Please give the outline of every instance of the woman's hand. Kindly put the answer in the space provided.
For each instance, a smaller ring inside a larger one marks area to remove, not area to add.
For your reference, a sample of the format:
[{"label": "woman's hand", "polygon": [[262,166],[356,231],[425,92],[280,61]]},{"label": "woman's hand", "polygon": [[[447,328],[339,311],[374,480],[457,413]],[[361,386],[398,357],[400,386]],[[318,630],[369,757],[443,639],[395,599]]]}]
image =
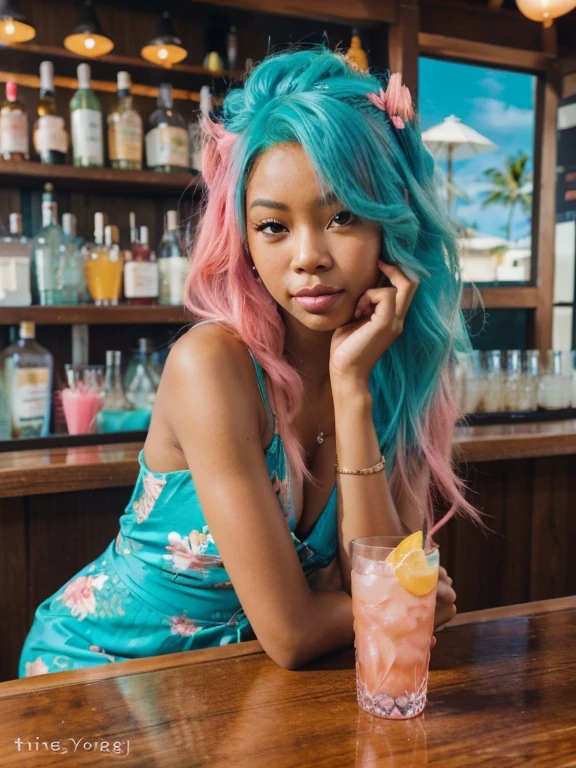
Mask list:
[{"label": "woman's hand", "polygon": [[378,265],[383,275],[390,281],[391,286],[368,289],[358,301],[353,321],[335,330],[331,341],[330,362],[330,376],[350,379],[366,383],[376,362],[402,332],[405,317],[419,283],[406,277],[399,268],[379,260]]},{"label": "woman's hand", "polygon": [[[437,589],[436,606],[434,622],[434,631],[441,631],[449,621],[456,615],[457,611],[455,603],[457,597],[452,585],[453,581],[448,575],[446,569],[440,566],[439,571],[439,576]],[[437,639],[433,636],[431,647],[435,645]]]}]

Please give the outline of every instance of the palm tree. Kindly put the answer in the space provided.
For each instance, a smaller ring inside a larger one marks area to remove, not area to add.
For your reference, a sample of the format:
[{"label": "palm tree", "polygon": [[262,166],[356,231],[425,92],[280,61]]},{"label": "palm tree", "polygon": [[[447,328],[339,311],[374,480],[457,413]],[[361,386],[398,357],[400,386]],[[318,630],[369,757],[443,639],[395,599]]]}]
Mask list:
[{"label": "palm tree", "polygon": [[494,188],[486,193],[486,197],[482,202],[483,209],[496,204],[511,207],[506,228],[506,239],[510,242],[511,235],[513,214],[517,205],[526,213],[531,212],[532,198],[532,193],[527,190],[532,179],[532,174],[528,172],[526,168],[529,158],[526,153],[520,152],[516,157],[508,156],[504,170],[491,168],[484,171],[483,175],[492,183]]}]

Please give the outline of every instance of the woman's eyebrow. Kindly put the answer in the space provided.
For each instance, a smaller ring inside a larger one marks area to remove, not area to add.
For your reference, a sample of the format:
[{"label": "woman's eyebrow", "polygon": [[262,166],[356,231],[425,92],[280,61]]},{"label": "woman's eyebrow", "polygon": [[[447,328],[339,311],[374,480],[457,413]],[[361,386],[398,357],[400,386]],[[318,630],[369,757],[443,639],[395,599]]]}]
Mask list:
[{"label": "woman's eyebrow", "polygon": [[[257,198],[250,204],[250,210],[256,207],[263,207],[276,210],[288,211],[290,208],[287,204],[269,199]],[[340,200],[334,192],[330,192],[323,196],[317,199],[315,203],[317,207],[327,207]]]}]

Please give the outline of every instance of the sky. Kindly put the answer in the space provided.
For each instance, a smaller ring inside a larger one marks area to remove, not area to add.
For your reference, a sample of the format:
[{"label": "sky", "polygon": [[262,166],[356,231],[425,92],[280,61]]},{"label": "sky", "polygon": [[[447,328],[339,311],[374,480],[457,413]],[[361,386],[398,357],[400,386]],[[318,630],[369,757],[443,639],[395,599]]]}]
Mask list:
[{"label": "sky", "polygon": [[[467,224],[477,223],[479,232],[491,235],[503,236],[510,209],[498,205],[482,210],[480,203],[491,185],[481,176],[484,170],[491,167],[503,169],[508,156],[515,155],[521,150],[529,155],[528,172],[533,173],[533,145],[534,141],[536,77],[532,75],[420,57],[419,64],[419,109],[423,131],[441,122],[452,114],[497,145],[497,150],[466,160],[454,161],[454,183],[473,199],[470,205],[458,200],[455,216]],[[511,239],[526,238],[530,233],[530,219],[516,206],[514,214]],[[438,163],[445,173],[446,161]]]}]

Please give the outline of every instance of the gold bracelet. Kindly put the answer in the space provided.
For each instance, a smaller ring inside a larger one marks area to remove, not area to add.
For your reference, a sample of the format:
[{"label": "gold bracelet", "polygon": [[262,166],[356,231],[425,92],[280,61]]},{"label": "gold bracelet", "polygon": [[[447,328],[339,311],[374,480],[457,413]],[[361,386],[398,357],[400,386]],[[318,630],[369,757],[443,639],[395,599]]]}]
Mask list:
[{"label": "gold bracelet", "polygon": [[354,475],[364,475],[376,473],[385,469],[386,465],[386,459],[382,454],[380,461],[375,464],[372,467],[358,470],[348,469],[343,468],[338,466],[338,459],[336,455],[335,469],[337,473],[343,474]]}]

